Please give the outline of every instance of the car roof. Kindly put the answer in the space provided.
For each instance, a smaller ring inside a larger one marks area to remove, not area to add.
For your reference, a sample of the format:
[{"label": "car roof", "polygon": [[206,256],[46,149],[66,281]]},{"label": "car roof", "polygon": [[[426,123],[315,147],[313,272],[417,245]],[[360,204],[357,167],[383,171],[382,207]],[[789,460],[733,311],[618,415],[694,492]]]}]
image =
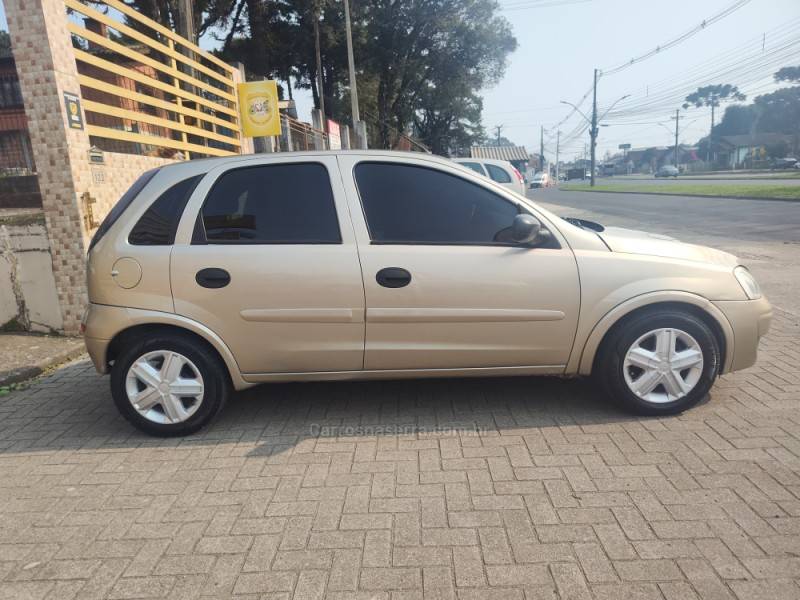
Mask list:
[{"label": "car roof", "polygon": [[389,157],[422,159],[433,163],[445,165],[453,165],[451,160],[428,153],[378,150],[321,150],[317,151],[298,151],[273,153],[247,154],[179,161],[165,165],[159,168],[171,175],[186,177],[208,172],[215,168],[225,165],[234,165],[241,162],[251,161],[256,158],[268,162],[271,157],[277,159],[289,156],[302,160],[335,155],[357,155],[377,159]]}]

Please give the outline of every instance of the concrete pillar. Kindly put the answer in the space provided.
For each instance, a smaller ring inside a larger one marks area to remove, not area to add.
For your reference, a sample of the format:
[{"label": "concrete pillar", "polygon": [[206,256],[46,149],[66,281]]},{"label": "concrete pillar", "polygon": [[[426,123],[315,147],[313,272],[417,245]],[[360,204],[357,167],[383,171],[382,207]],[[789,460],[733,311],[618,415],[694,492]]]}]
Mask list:
[{"label": "concrete pillar", "polygon": [[354,148],[361,149],[368,149],[368,141],[366,125],[365,121],[359,121],[354,124],[354,133],[355,141]]},{"label": "concrete pillar", "polygon": [[289,118],[285,115],[281,115],[281,143],[280,145],[284,151],[293,151],[293,147]]},{"label": "concrete pillar", "polygon": [[91,172],[88,160],[89,137],[85,130],[69,126],[64,93],[81,95],[63,0],[4,0],[14,55],[27,117],[33,156],[38,172],[46,225],[51,245],[54,276],[66,334],[77,333],[83,311],[87,301],[84,264],[90,232],[85,226],[80,196],[91,188]]},{"label": "concrete pillar", "polygon": [[276,138],[273,136],[268,136],[262,137],[253,138],[254,145],[254,149],[255,153],[272,153],[280,150],[275,149],[276,143],[275,145]]},{"label": "concrete pillar", "polygon": [[345,150],[351,149],[350,128],[349,126],[344,125],[340,126],[341,148]]},{"label": "concrete pillar", "polygon": [[324,125],[324,117],[322,111],[318,109],[314,109],[311,111],[312,119],[312,127],[314,128],[313,137],[314,150],[326,150],[325,138],[323,133],[325,128]]}]

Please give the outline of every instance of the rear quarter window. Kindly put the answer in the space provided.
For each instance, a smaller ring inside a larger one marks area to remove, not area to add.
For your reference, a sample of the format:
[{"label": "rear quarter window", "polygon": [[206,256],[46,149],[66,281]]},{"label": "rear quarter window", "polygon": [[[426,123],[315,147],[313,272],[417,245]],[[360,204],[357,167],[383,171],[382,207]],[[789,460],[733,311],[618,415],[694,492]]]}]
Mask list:
[{"label": "rear quarter window", "polygon": [[156,199],[142,216],[131,231],[128,240],[131,245],[173,245],[179,223],[189,198],[204,174],[200,174],[193,177],[185,179],[175,184],[163,193]]},{"label": "rear quarter window", "polygon": [[89,252],[96,245],[130,205],[137,196],[152,179],[161,168],[157,168],[143,173],[131,186],[108,213],[96,231],[89,245]]}]

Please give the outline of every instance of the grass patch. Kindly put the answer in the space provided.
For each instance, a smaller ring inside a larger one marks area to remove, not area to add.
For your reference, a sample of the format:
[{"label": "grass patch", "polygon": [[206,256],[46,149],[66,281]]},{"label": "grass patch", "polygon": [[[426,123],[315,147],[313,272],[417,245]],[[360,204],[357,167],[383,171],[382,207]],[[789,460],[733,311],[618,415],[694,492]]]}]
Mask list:
[{"label": "grass patch", "polygon": [[566,191],[621,192],[648,194],[663,194],[693,196],[737,197],[767,199],[800,200],[800,186],[795,185],[791,186],[776,184],[738,185],[714,184],[674,184],[660,185],[654,184],[642,185],[630,184],[605,184],[597,185],[593,188],[586,184],[562,184],[559,189]]}]

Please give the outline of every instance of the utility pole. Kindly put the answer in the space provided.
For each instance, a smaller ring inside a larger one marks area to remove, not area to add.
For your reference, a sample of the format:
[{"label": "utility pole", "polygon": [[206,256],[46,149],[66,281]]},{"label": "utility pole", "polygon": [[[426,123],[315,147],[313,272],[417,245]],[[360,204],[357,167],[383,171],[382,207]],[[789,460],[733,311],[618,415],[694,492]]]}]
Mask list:
[{"label": "utility pole", "polygon": [[555,164],[555,168],[556,184],[559,180],[559,163],[560,141],[560,129],[557,133],[556,153]]},{"label": "utility pole", "polygon": [[676,114],[674,118],[675,120],[675,139],[674,162],[674,166],[678,169],[678,154],[679,132],[679,126],[680,114],[679,116],[680,109],[676,109]]},{"label": "utility pole", "polygon": [[713,145],[713,131],[715,124],[715,109],[718,104],[718,101],[717,97],[712,95],[711,102],[711,127],[709,135],[708,152],[708,158],[709,166],[711,166],[711,162],[714,160]]},{"label": "utility pole", "polygon": [[499,126],[495,126],[496,132],[496,145],[499,146],[500,144],[501,135],[502,129],[505,127],[502,125],[497,125]]},{"label": "utility pole", "polygon": [[360,119],[358,99],[353,49],[350,13],[349,4],[349,0],[344,0],[344,5],[348,62],[350,85],[350,89],[353,127],[355,129]]},{"label": "utility pole", "polygon": [[317,85],[319,101],[319,105],[322,115],[322,124],[323,132],[326,128],[326,122],[327,120],[325,108],[322,71],[319,24],[321,12],[319,0],[314,2],[313,19],[313,30],[315,41],[316,69],[317,73]]},{"label": "utility pole", "polygon": [[598,69],[594,68],[593,87],[593,100],[591,126],[591,130],[590,134],[591,140],[591,158],[590,163],[591,173],[590,186],[595,187],[596,146],[596,141],[598,133],[597,118],[597,89]]},{"label": "utility pole", "polygon": [[544,156],[544,146],[543,139],[544,131],[544,127],[540,125],[540,153],[541,167],[541,171],[544,172],[545,159]]}]

